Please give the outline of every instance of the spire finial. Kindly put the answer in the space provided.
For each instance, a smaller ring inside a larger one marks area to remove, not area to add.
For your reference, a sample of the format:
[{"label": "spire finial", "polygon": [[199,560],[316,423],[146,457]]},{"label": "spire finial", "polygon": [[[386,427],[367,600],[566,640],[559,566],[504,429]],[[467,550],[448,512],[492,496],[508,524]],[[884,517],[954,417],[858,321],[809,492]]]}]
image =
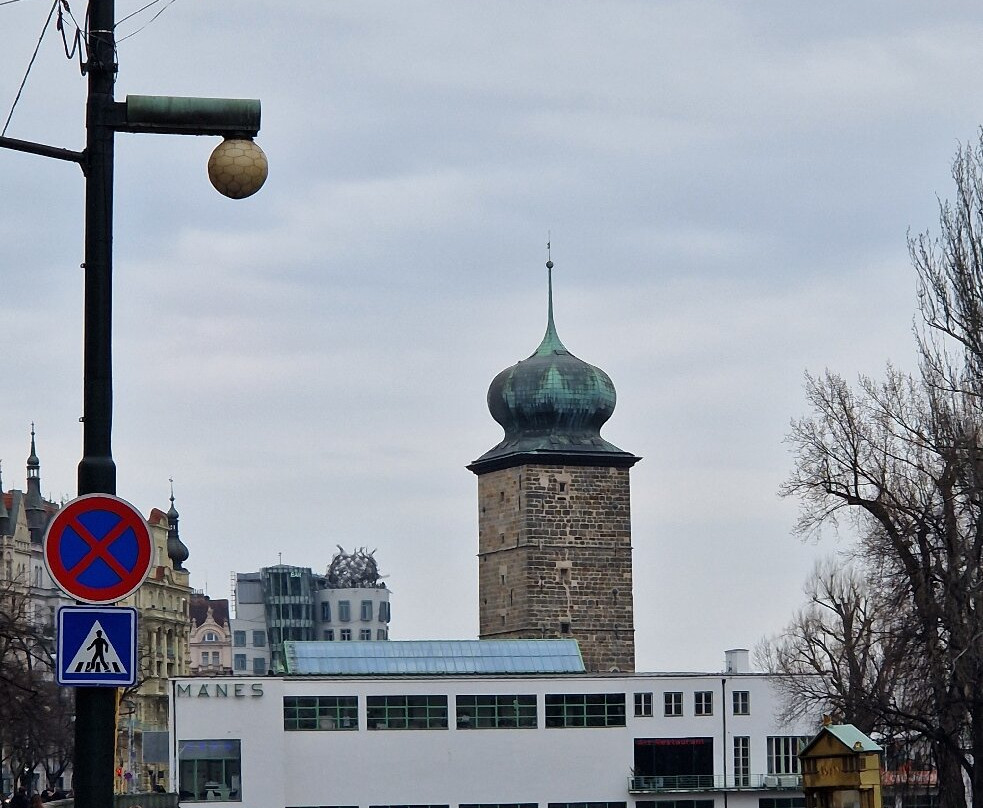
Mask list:
[{"label": "spire finial", "polygon": [[174,493],[174,482],[173,477],[169,477],[170,489],[170,501],[173,506],[175,500]]},{"label": "spire finial", "polygon": [[567,352],[556,332],[553,309],[552,269],[554,265],[551,259],[551,239],[548,231],[546,267],[548,271],[548,320],[546,332],[537,352],[544,354],[548,353]]}]

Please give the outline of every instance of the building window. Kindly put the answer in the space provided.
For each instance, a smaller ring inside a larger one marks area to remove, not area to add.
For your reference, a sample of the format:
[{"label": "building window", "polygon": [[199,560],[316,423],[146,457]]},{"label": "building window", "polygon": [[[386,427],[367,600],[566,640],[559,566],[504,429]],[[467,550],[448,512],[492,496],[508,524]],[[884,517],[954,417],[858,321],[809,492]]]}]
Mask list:
[{"label": "building window", "polygon": [[340,641],[350,641],[352,638],[351,629],[345,628],[340,630]]},{"label": "building window", "polygon": [[370,730],[398,729],[447,729],[447,696],[440,696],[368,696],[366,700],[367,725]]},{"label": "building window", "polygon": [[236,647],[246,647],[246,631],[233,631],[233,645]]},{"label": "building window", "polygon": [[683,692],[664,692],[664,715],[670,717],[683,716]]},{"label": "building window", "polygon": [[369,808],[450,808],[450,806],[446,804],[422,804],[418,805],[370,805]]},{"label": "building window", "polygon": [[742,736],[737,736],[733,738],[733,773],[735,786],[742,787],[750,786],[750,737]]},{"label": "building window", "polygon": [[344,600],[338,602],[338,619],[342,622],[349,622],[351,618],[350,615],[350,601]]},{"label": "building window", "polygon": [[253,674],[264,675],[267,671],[267,664],[264,657],[253,657]]},{"label": "building window", "polygon": [[694,694],[694,715],[699,716],[708,716],[713,714],[713,691],[696,691]]},{"label": "building window", "polygon": [[688,800],[685,799],[681,800],[636,801],[635,808],[714,808],[714,800]]},{"label": "building window", "polygon": [[387,639],[387,631],[384,629],[377,629],[377,640],[383,641]]},{"label": "building window", "polygon": [[538,803],[524,803],[502,804],[469,804],[461,803],[458,808],[538,808]]},{"label": "building window", "polygon": [[626,808],[626,802],[575,802],[559,803],[549,802],[547,808]]},{"label": "building window", "polygon": [[238,671],[243,671],[247,670],[247,658],[245,654],[234,654],[234,669]]},{"label": "building window", "polygon": [[785,774],[799,774],[799,761],[798,756],[799,752],[808,742],[808,738],[799,736],[767,736],[767,773],[780,775]]},{"label": "building window", "polygon": [[325,601],[321,603],[321,618],[322,622],[331,622],[331,613],[330,602]]},{"label": "building window", "polygon": [[359,629],[359,640],[364,641],[368,641],[372,639],[372,634],[371,629]]},{"label": "building window", "polygon": [[220,665],[220,652],[214,651],[216,652],[212,652],[212,663],[215,667]]},{"label": "building window", "polygon": [[[759,808],[805,808],[806,802],[804,797],[786,797],[782,798],[759,798]],[[907,808],[913,808],[912,804],[907,802],[902,797],[902,804]],[[924,808],[930,808],[927,804]]]},{"label": "building window", "polygon": [[461,803],[458,808],[538,808],[538,803],[524,803],[502,804],[467,804]]},{"label": "building window", "polygon": [[653,714],[653,694],[650,692],[640,692],[634,694],[634,708],[636,717],[651,717]]},{"label": "building window", "polygon": [[205,666],[209,665],[209,652],[201,652],[201,664]]},{"label": "building window", "polygon": [[545,699],[545,727],[598,727],[625,726],[625,695],[621,693],[602,693],[600,694],[546,694]]},{"label": "building window", "polygon": [[284,730],[358,730],[357,696],[324,696],[308,697],[286,696],[283,699],[283,710]]},{"label": "building window", "polygon": [[254,630],[252,633],[252,641],[254,647],[265,647],[266,643],[266,636],[265,631],[259,630]]},{"label": "building window", "polygon": [[323,639],[326,641],[334,641],[334,629],[324,629],[323,632]]},{"label": "building window", "polygon": [[373,604],[371,600],[362,600],[360,606],[360,617],[362,621],[372,621]]},{"label": "building window", "polygon": [[733,715],[750,715],[750,695],[748,691],[733,691]]},{"label": "building window", "polygon": [[536,695],[459,695],[456,699],[456,720],[458,729],[519,728],[536,728],[537,722]]},{"label": "building window", "polygon": [[217,633],[210,631],[204,633],[203,637],[203,641],[209,643],[218,641]]},{"label": "building window", "polygon": [[390,622],[390,604],[385,601],[379,603],[378,615],[379,617],[379,622]]},{"label": "building window", "polygon": [[215,740],[178,740],[179,791],[193,796],[188,800],[201,800],[241,801],[241,760],[240,741],[236,739],[219,739]]}]

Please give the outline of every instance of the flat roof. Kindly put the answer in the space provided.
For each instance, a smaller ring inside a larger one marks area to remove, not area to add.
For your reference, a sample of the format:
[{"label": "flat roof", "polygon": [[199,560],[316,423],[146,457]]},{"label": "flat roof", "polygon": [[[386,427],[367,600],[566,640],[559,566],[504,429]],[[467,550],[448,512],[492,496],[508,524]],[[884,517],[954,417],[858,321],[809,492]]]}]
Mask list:
[{"label": "flat roof", "polygon": [[285,675],[314,675],[499,674],[535,674],[584,673],[585,669],[577,641],[572,639],[518,639],[500,640],[324,641],[284,641]]}]

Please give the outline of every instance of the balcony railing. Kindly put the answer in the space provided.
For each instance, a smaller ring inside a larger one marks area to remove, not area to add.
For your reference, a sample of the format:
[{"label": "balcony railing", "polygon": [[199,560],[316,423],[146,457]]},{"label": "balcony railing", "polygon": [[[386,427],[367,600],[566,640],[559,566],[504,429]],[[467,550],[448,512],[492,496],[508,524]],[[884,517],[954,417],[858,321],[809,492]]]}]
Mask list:
[{"label": "balcony railing", "polygon": [[634,776],[629,779],[629,791],[635,793],[695,791],[768,790],[802,790],[801,775],[771,775],[755,774],[739,777],[718,775]]}]

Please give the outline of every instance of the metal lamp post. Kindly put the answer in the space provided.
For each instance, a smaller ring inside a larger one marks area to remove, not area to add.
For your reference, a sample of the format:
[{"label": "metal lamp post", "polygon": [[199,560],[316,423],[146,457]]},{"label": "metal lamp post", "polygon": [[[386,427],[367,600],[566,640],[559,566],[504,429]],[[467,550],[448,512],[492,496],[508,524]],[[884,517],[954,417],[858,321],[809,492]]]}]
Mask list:
[{"label": "metal lamp post", "polygon": [[[255,100],[130,96],[122,103],[113,100],[116,71],[115,0],[89,0],[86,61],[84,68],[88,78],[86,117],[86,148],[80,152],[0,136],[1,147],[79,163],[85,177],[83,432],[83,456],[78,467],[78,494],[116,494],[116,469],[111,450],[112,402],[112,252],[114,141],[115,132],[148,132],[174,134],[216,135],[242,142],[237,149],[220,144],[208,166],[213,185],[226,195],[241,199],[259,189],[266,177],[266,158],[251,140],[260,130],[260,102]],[[76,693],[75,742],[73,781],[76,808],[106,808],[112,804],[114,779],[116,687],[79,687]]]}]

